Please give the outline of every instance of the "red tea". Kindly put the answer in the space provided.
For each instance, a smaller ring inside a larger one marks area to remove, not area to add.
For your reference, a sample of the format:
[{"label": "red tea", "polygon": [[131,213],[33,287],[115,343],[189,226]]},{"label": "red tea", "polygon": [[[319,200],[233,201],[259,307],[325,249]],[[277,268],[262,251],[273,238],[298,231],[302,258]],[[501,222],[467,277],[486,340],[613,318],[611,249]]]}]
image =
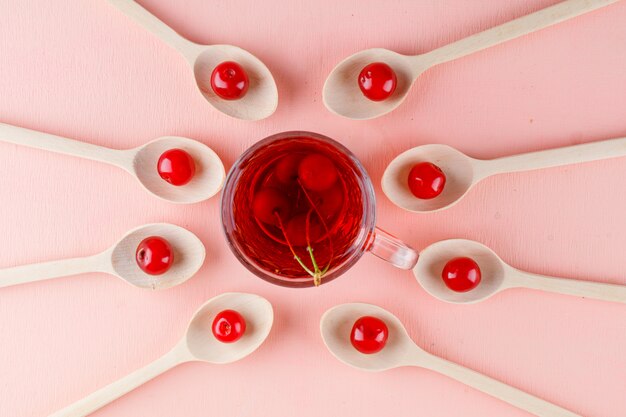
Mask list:
[{"label": "red tea", "polygon": [[358,170],[353,160],[329,143],[308,137],[295,137],[278,140],[258,149],[253,156],[240,167],[241,173],[234,191],[232,212],[234,221],[233,235],[239,243],[241,251],[261,269],[285,278],[299,278],[314,277],[316,285],[325,273],[344,263],[348,259],[352,247],[359,234],[363,217],[363,193],[357,175]]}]

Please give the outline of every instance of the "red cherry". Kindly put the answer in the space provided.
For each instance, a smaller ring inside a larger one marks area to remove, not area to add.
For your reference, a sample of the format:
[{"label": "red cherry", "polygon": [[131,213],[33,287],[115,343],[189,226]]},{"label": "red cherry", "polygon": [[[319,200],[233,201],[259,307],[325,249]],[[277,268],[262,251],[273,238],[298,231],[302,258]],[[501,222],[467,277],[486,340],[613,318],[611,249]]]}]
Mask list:
[{"label": "red cherry", "polygon": [[141,241],[136,250],[136,261],[139,267],[146,273],[152,275],[159,275],[167,272],[173,263],[174,259],[174,255],[171,247],[168,241],[160,237],[152,236]]},{"label": "red cherry", "polygon": [[282,157],[276,165],[275,170],[275,175],[278,180],[279,181],[284,184],[290,184],[294,183],[298,178],[298,169],[302,156],[298,154],[293,154]]},{"label": "red cherry", "polygon": [[181,149],[170,149],[162,154],[159,159],[157,165],[158,172],[162,179],[176,186],[181,186],[186,184],[191,181],[195,173],[195,164],[193,158],[185,151]]},{"label": "red cherry", "polygon": [[303,186],[310,190],[320,192],[328,189],[334,185],[338,177],[338,171],[331,159],[321,154],[315,153],[307,155],[300,163],[298,169],[298,176]]},{"label": "red cherry", "polygon": [[[288,222],[285,230],[290,243],[294,246],[307,246],[306,229],[306,223],[307,213],[295,216]],[[323,228],[317,217],[313,213],[309,218],[309,239],[312,244],[317,242],[323,236]]]},{"label": "red cherry", "polygon": [[343,205],[344,199],[344,192],[340,184],[336,184],[335,186],[319,194],[314,200],[316,202],[316,206],[321,215],[326,219],[330,218],[340,211]]},{"label": "red cherry", "polygon": [[277,178],[274,172],[273,171],[269,171],[265,177],[260,179],[262,180],[259,183],[259,187],[262,188],[270,187],[271,188],[282,189],[283,185]]},{"label": "red cherry", "polygon": [[411,170],[408,177],[408,186],[415,197],[422,199],[431,199],[440,195],[444,188],[446,180],[446,177],[442,170],[437,166],[428,162],[423,162],[415,165]]},{"label": "red cherry", "polygon": [[377,63],[372,63],[363,68],[359,75],[358,82],[360,88],[365,97],[373,101],[382,101],[390,97],[396,89],[397,83],[397,78],[395,73],[389,65],[381,62],[375,62]]},{"label": "red cherry", "polygon": [[233,310],[224,310],[217,314],[212,325],[212,332],[216,339],[224,343],[231,343],[240,339],[246,331],[246,322],[242,315]]},{"label": "red cherry", "polygon": [[211,75],[211,86],[216,95],[226,100],[236,100],[242,98],[247,92],[249,85],[249,79],[244,69],[238,64],[232,61],[225,61],[216,66]]},{"label": "red cherry", "polygon": [[271,225],[280,225],[276,214],[278,214],[283,222],[287,221],[291,211],[291,206],[289,201],[285,195],[280,191],[274,188],[266,187],[256,193],[252,202],[252,210],[255,217],[264,223]]},{"label": "red cherry", "polygon": [[456,292],[467,292],[477,287],[481,281],[481,271],[477,263],[472,259],[465,257],[459,257],[451,260],[444,266],[442,273],[442,278],[447,287]]},{"label": "red cherry", "polygon": [[350,337],[351,342],[354,348],[360,352],[366,354],[372,354],[380,351],[384,348],[388,338],[388,329],[386,324],[381,320],[375,317],[369,316],[364,316],[355,321],[353,326]]}]

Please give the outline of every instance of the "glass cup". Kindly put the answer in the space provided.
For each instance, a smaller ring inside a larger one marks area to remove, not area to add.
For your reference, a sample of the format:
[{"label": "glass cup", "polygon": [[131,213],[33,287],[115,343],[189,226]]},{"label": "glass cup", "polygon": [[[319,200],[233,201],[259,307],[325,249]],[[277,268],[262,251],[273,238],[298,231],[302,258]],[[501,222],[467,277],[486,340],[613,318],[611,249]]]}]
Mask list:
[{"label": "glass cup", "polygon": [[[358,228],[350,245],[342,249],[340,256],[341,261],[325,272],[321,279],[321,283],[327,283],[343,274],[358,261],[365,252],[369,252],[399,268],[409,270],[415,266],[418,256],[416,251],[396,238],[376,227],[376,204],[372,183],[365,169],[356,157],[345,147],[332,139],[316,133],[301,131],[290,131],[276,134],[261,140],[244,152],[235,163],[227,175],[221,202],[221,214],[223,229],[229,246],[235,255],[246,268],[259,277],[274,284],[290,287],[309,287],[316,284],[314,276],[290,277],[279,274],[280,268],[271,268],[261,265],[259,260],[249,251],[244,250],[252,232],[241,233],[244,225],[237,224],[235,212],[238,208],[236,196],[239,187],[251,188],[246,182],[248,177],[259,170],[258,161],[280,157],[279,149],[283,149],[286,144],[297,146],[296,141],[304,140],[311,144],[325,148],[341,156],[350,163],[340,169],[351,169],[349,174],[358,188],[360,207],[355,208],[359,212],[360,221],[354,226]],[[252,192],[243,188],[240,192]]]}]

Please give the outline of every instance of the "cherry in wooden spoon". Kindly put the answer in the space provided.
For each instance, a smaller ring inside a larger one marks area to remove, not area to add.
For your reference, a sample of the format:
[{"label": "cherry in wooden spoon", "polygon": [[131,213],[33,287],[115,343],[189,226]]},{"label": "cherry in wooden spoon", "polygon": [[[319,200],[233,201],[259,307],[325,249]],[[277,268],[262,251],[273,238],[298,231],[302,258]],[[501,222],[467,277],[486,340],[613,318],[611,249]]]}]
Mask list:
[{"label": "cherry in wooden spoon", "polygon": [[[193,70],[198,88],[206,100],[215,108],[223,113],[236,118],[247,120],[257,120],[265,118],[273,114],[276,109],[278,101],[278,92],[273,76],[264,63],[248,51],[232,45],[199,45],[184,38],[133,0],[107,0],[113,5],[146,29],[157,36],[171,47],[179,52],[187,61]],[[245,70],[249,84],[245,93],[242,97],[236,100],[225,100],[218,95],[211,86],[211,77],[217,65],[233,61]]]},{"label": "cherry in wooden spoon", "polygon": [[[434,243],[422,251],[413,272],[420,285],[431,295],[441,300],[453,303],[475,303],[488,298],[503,290],[511,288],[526,288],[601,300],[626,303],[626,286],[545,276],[522,271],[507,264],[501,259],[489,248],[477,242],[463,239],[451,239]],[[481,272],[481,281],[475,288],[466,292],[456,292],[447,287],[442,280],[442,271],[447,262],[459,256],[470,258],[478,264]]]},{"label": "cherry in wooden spoon", "polygon": [[[201,241],[191,232],[181,227],[170,224],[162,223],[141,226],[129,232],[112,247],[99,254],[82,258],[76,258],[19,266],[0,270],[0,288],[15,285],[91,272],[100,272],[107,273],[122,279],[130,284],[140,288],[151,289],[165,289],[181,284],[194,275],[200,268],[204,262],[205,256],[205,248]],[[145,239],[154,235],[167,241],[171,247],[174,261],[167,271],[159,275],[151,275],[141,270],[136,259],[136,252],[139,244]]]},{"label": "cherry in wooden spoon", "polygon": [[[447,145],[432,144],[415,147],[400,154],[387,166],[382,178],[382,190],[392,202],[400,207],[413,212],[433,212],[448,208],[460,201],[474,185],[487,177],[498,174],[527,171],[554,167],[626,156],[626,138],[614,139],[510,156],[491,160],[474,159]],[[407,180],[412,167],[421,162],[429,162],[435,164],[445,175],[445,186],[439,195],[431,199],[421,199],[412,194]]]},{"label": "cherry in wooden spoon", "polygon": [[[95,392],[83,399],[49,416],[50,417],[82,417],[90,414],[159,375],[183,363],[195,361],[222,364],[234,362],[247,356],[257,349],[267,338],[273,323],[273,310],[271,304],[265,299],[257,295],[242,293],[226,293],[210,299],[195,313],[184,336],[176,346],[162,357],[129,375]],[[212,323],[217,314],[225,310],[235,310],[244,317],[247,323],[246,331],[240,339],[233,343],[222,343],[212,335]]]},{"label": "cherry in wooden spoon", "polygon": [[[6,124],[0,122],[0,142],[6,142],[102,162],[119,167],[136,177],[145,189],[159,198],[175,203],[195,203],[206,200],[216,194],[222,188],[225,176],[225,170],[222,162],[218,155],[209,147],[197,141],[181,137],[169,136],[159,138],[137,148],[125,150],[116,150],[53,135]],[[160,176],[157,168],[160,156],[171,149],[181,149],[190,155],[194,161],[195,169],[193,178],[183,186],[176,186],[166,181]]]},{"label": "cherry in wooden spoon", "polygon": [[[537,416],[546,417],[581,417],[572,412],[484,375],[426,352],[415,344],[398,318],[385,309],[370,304],[352,303],[333,307],[322,316],[320,327],[323,340],[330,352],[340,361],[357,368],[369,371],[382,371],[399,367],[408,366],[425,368],[451,378]],[[374,317],[383,321],[388,329],[388,336],[384,348],[375,354],[363,354],[354,348],[350,340],[351,328],[360,317]]]},{"label": "cherry in wooden spoon", "polygon": [[[327,108],[334,113],[352,119],[369,119],[381,116],[393,110],[402,103],[418,76],[433,66],[448,62],[536,31],[608,5],[619,0],[566,0],[552,6],[442,47],[425,54],[413,56],[402,55],[390,50],[379,48],[365,50],[348,57],[333,69],[326,81],[323,90],[323,99]],[[387,99],[380,101],[369,100],[362,92],[358,84],[359,75],[364,68],[373,63],[384,63],[393,69],[397,80],[395,90]]]}]

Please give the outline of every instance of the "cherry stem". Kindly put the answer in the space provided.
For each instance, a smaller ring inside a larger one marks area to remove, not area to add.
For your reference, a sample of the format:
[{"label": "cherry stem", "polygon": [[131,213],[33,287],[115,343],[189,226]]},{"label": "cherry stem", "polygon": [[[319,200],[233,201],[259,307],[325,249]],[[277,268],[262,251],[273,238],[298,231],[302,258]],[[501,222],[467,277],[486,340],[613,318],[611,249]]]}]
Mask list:
[{"label": "cherry stem", "polygon": [[[307,273],[314,277],[314,282],[316,279],[316,272],[311,271],[303,262],[299,256],[296,253],[288,237],[281,218],[278,212],[274,210],[274,215],[277,217],[280,229],[284,236],[288,246],[294,258]],[[318,285],[320,284],[316,284],[316,286]]]},{"label": "cherry stem", "polygon": [[314,268],[315,275],[314,276],[314,282],[315,286],[319,286],[321,283],[321,277],[323,274],[318,265],[315,258],[310,240],[310,217],[313,210],[312,208],[307,214],[305,222],[305,234],[307,245],[307,250]]},{"label": "cherry stem", "polygon": [[331,255],[330,258],[332,259],[333,254],[333,250],[332,239],[330,239],[330,230],[324,219],[322,215],[318,210],[317,206],[309,195],[304,187],[298,178],[298,182],[304,194],[307,199],[321,222],[329,241],[329,251]]},{"label": "cherry stem", "polygon": [[[311,206],[311,208],[307,214],[305,224],[305,236],[307,245],[306,249],[310,257],[313,267],[313,271],[305,265],[301,258],[297,254],[287,235],[287,233],[282,220],[277,210],[273,213],[276,217],[278,221],[279,227],[284,237],[288,247],[294,258],[305,271],[314,278],[314,285],[318,287],[321,283],[321,279],[325,273],[329,270],[333,256],[333,249],[332,240],[330,237],[330,231],[324,219],[313,200],[309,195],[299,179],[297,181],[303,193]],[[314,256],[310,236],[310,220],[312,212],[315,212],[322,224],[329,242],[329,260],[327,265],[322,269],[320,269]]]},{"label": "cherry stem", "polygon": [[[299,179],[297,181],[300,187],[312,208],[307,214],[305,232],[307,244],[307,250],[309,253],[315,271],[314,282],[316,286],[320,286],[322,276],[329,270],[333,255],[333,249],[332,240],[330,237],[330,231],[324,219],[313,200],[309,195]],[[313,249],[310,240],[310,216],[313,210],[315,211],[323,226],[329,242],[329,259],[328,263],[322,271],[317,264],[313,253]]]}]

